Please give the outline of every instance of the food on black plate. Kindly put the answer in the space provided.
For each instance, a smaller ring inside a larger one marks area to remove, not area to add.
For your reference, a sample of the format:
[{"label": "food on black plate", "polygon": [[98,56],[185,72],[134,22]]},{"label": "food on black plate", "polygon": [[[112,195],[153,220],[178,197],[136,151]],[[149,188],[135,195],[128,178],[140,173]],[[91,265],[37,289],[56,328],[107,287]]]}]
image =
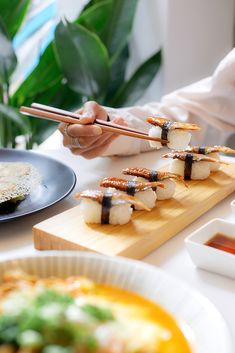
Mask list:
[{"label": "food on black plate", "polygon": [[17,205],[38,186],[41,182],[41,177],[39,173],[35,167],[28,163],[16,162],[10,162],[6,163],[1,162],[0,165],[0,213],[7,213],[14,210]]}]

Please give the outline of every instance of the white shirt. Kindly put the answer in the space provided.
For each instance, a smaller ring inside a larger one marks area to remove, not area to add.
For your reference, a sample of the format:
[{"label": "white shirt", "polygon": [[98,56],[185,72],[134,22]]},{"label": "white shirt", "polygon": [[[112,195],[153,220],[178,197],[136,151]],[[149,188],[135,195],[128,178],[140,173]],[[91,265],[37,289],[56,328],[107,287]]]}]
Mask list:
[{"label": "white shirt", "polygon": [[[224,144],[229,135],[235,132],[235,49],[233,49],[220,63],[212,76],[182,89],[177,90],[163,97],[160,103],[155,102],[140,106],[116,109],[107,108],[108,113],[112,120],[117,117],[123,117],[130,127],[144,131],[148,131],[148,125],[145,121],[148,116],[157,114],[161,114],[172,120],[196,123],[201,127],[201,132],[193,132],[192,144],[204,144],[208,145],[219,144]],[[111,144],[104,154],[105,156],[135,154],[142,152],[151,150],[149,143],[143,140],[121,136]]]},{"label": "white shirt", "polygon": [[[214,145],[225,144],[226,139],[235,132],[235,49],[233,49],[220,63],[212,76],[184,88],[177,90],[170,94],[164,96],[160,102],[155,102],[143,105],[117,109],[106,108],[111,120],[117,117],[123,117],[130,127],[144,131],[148,130],[149,126],[145,121],[148,116],[157,114],[161,114],[170,119],[186,122],[197,123],[201,128],[201,132],[193,132],[191,144],[204,145]],[[147,141],[123,136],[119,136],[108,148],[102,156],[138,154],[152,149]],[[42,144],[42,148],[51,148],[52,144],[56,148],[62,144],[62,135],[57,131],[54,135]]]}]

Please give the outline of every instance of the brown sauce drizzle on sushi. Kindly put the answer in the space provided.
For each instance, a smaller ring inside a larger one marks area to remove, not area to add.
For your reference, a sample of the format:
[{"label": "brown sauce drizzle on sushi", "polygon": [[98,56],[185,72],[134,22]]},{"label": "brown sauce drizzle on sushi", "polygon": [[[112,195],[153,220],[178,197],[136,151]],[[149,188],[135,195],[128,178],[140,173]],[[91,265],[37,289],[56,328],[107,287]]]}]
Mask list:
[{"label": "brown sauce drizzle on sushi", "polygon": [[235,255],[235,239],[231,237],[225,235],[221,233],[218,233],[215,235],[205,243],[205,245],[230,253]]},{"label": "brown sauce drizzle on sushi", "polygon": [[131,167],[129,168],[123,169],[122,172],[125,175],[129,175],[139,177],[146,179],[150,182],[160,182],[165,180],[166,179],[175,179],[183,183],[187,186],[186,182],[185,184],[183,177],[175,173],[164,171],[151,170],[151,169],[139,167]]},{"label": "brown sauce drizzle on sushi", "polygon": [[128,180],[114,177],[107,177],[109,178],[105,178],[100,182],[100,186],[103,187],[109,188],[110,187],[128,193],[128,195],[133,196],[132,193],[136,193],[137,192],[146,190],[153,187],[158,186],[164,188],[164,184],[160,182],[140,182],[132,180]]},{"label": "brown sauce drizzle on sushi", "polygon": [[109,224],[110,211],[112,204],[112,194],[110,193],[104,193],[102,201],[101,221],[101,224]]},{"label": "brown sauce drizzle on sushi", "polygon": [[184,172],[184,176],[185,180],[191,180],[192,167],[193,161],[193,154],[187,153],[185,157],[185,163]]},{"label": "brown sauce drizzle on sushi", "polygon": [[190,146],[184,150],[184,152],[201,154],[206,155],[210,154],[211,153],[220,153],[231,154],[235,154],[235,150],[231,148],[224,146],[218,146],[214,145],[216,146]]},{"label": "brown sauce drizzle on sushi", "polygon": [[158,116],[150,116],[145,120],[149,123],[156,126],[160,126],[162,128],[163,126],[166,122],[171,124],[170,127],[172,129],[191,130],[196,130],[196,131],[200,130],[200,127],[198,125],[189,123],[179,122],[173,121],[175,122],[173,122],[169,120],[164,117]]},{"label": "brown sauce drizzle on sushi", "polygon": [[172,123],[171,121],[168,121],[164,122],[162,126],[161,139],[163,140],[167,140],[168,133],[171,127]]}]

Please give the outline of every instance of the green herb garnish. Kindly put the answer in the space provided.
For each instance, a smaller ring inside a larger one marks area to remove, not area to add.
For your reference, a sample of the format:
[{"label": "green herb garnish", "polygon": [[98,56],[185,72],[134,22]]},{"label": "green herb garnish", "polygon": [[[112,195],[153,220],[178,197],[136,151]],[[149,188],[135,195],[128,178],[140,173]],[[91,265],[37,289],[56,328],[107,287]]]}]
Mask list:
[{"label": "green herb garnish", "polygon": [[109,308],[103,307],[99,307],[94,305],[88,304],[86,304],[81,306],[82,311],[83,311],[87,314],[88,314],[94,318],[99,321],[109,321],[114,320],[114,317],[112,312]]},{"label": "green herb garnish", "polygon": [[[91,353],[96,352],[99,348],[95,333],[96,328],[104,322],[115,320],[113,314],[109,308],[88,304],[76,307],[87,315],[86,320],[70,319],[67,310],[76,305],[74,298],[51,289],[45,289],[34,297],[29,297],[27,305],[19,305],[15,315],[11,308],[4,315],[0,316],[0,344],[12,344],[16,349],[23,350],[37,350],[38,353],[72,353],[76,352]],[[20,301],[21,294],[13,298],[16,302]]]}]

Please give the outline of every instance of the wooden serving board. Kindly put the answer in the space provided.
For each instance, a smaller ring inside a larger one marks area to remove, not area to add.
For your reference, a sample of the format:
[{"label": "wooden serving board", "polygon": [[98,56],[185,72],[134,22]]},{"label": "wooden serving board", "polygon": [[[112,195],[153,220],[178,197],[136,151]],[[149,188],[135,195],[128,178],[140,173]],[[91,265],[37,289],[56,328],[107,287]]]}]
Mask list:
[{"label": "wooden serving board", "polygon": [[87,224],[83,221],[79,205],[44,221],[34,226],[33,231],[35,248],[39,250],[87,250],[108,255],[118,255],[138,259],[142,258],[161,245],[199,217],[235,190],[235,164],[224,165],[220,171],[213,174],[207,180],[201,181],[190,181],[188,189],[177,182],[176,192],[173,199],[162,201],[158,201],[156,206],[151,212],[141,211],[137,211],[133,212],[132,220],[127,224],[122,226]]}]

